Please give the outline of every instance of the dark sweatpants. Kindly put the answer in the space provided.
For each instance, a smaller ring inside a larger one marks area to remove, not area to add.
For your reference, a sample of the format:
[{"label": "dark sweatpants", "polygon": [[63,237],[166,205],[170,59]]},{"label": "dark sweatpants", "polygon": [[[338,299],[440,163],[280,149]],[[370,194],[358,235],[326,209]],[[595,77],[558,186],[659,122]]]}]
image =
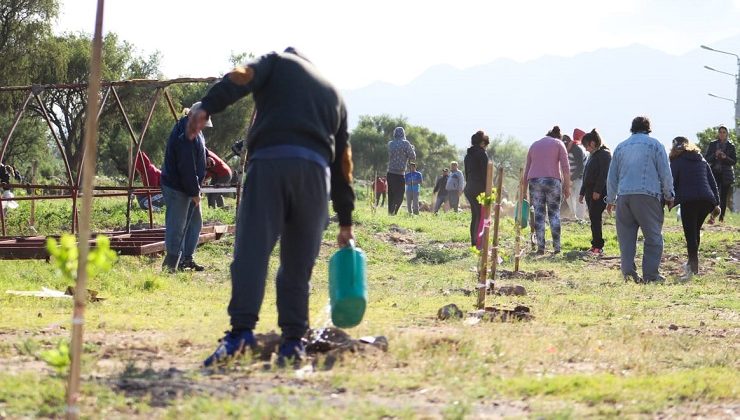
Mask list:
[{"label": "dark sweatpants", "polygon": [[386,176],[387,177],[388,191],[388,213],[391,215],[396,215],[403,202],[405,191],[405,180],[403,175],[395,174],[388,172]]},{"label": "dark sweatpants", "polygon": [[590,220],[590,224],[592,235],[592,239],[591,243],[593,248],[603,249],[605,241],[604,241],[602,232],[603,224],[603,213],[606,207],[606,204],[603,197],[598,200],[593,200],[590,194],[586,198],[586,203]]},{"label": "dark sweatpants", "polygon": [[328,193],[329,171],[312,161],[297,159],[253,160],[249,165],[239,210],[233,262],[231,266],[232,295],[228,310],[233,329],[255,329],[264,295],[269,258],[279,236],[280,240],[280,264],[276,279],[278,322],[284,338],[301,338],[308,328],[309,281],[324,231],[328,224]]}]

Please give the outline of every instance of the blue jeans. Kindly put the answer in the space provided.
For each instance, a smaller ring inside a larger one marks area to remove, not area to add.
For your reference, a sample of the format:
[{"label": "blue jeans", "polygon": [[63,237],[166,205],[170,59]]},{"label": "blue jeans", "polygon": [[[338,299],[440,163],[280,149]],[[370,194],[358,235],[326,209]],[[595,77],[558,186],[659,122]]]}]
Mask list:
[{"label": "blue jeans", "polygon": [[[191,259],[198,244],[202,223],[201,211],[200,206],[195,206],[191,197],[180,191],[161,185],[161,189],[166,203],[165,226],[165,244],[167,255],[176,256],[182,249],[182,256],[181,261],[187,261]],[[187,223],[190,216],[190,224]]]}]

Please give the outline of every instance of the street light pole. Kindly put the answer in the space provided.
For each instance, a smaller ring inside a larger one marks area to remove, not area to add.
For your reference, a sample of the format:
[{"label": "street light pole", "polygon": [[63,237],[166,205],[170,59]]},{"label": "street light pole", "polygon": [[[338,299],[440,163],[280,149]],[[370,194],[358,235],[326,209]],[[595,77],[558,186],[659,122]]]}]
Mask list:
[{"label": "street light pole", "polygon": [[708,96],[719,99],[725,100],[733,103],[734,105],[736,102],[736,101],[732,99],[720,96],[710,93],[708,93]]},{"label": "street light pole", "polygon": [[735,130],[737,138],[740,139],[740,55],[730,52],[719,50],[709,47],[705,45],[701,45],[701,48],[711,51],[723,54],[734,56],[736,59],[738,70],[737,74],[733,74],[717,70],[712,68],[708,66],[705,66],[706,69],[713,71],[733,76],[735,78],[736,86],[737,92],[736,90],[735,111]]}]

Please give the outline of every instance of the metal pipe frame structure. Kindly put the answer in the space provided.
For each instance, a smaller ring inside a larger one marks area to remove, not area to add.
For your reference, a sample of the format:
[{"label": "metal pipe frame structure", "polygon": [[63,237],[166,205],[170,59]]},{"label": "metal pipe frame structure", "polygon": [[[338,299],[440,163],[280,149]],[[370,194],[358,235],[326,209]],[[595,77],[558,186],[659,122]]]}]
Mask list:
[{"label": "metal pipe frame structure", "polygon": [[[127,186],[113,187],[93,187],[94,197],[128,196],[128,204],[126,214],[126,232],[131,232],[131,194],[147,195],[149,202],[149,226],[153,229],[152,196],[162,190],[158,187],[133,186],[136,175],[135,163],[159,100],[164,96],[175,121],[178,121],[178,113],[167,87],[177,84],[202,83],[212,83],[221,79],[216,77],[207,78],[180,78],[165,80],[135,79],[130,80],[101,82],[102,97],[97,118],[99,119],[107,101],[112,97],[123,119],[126,128],[130,136]],[[80,190],[86,150],[84,144],[76,179],[72,175],[70,164],[58,134],[54,129],[47,109],[42,100],[44,91],[78,89],[87,89],[88,83],[54,84],[0,87],[0,93],[28,92],[21,107],[17,110],[11,126],[3,138],[0,154],[0,162],[4,161],[5,154],[17,127],[32,99],[36,102],[49,129],[64,163],[67,180],[67,185],[13,184],[3,184],[7,188],[25,188],[35,190],[62,190],[68,193],[60,195],[38,196],[34,193],[30,196],[7,199],[0,198],[0,202],[14,200],[72,199],[71,233],[78,234],[78,198],[83,194]],[[154,89],[149,111],[138,135],[135,131],[116,89],[122,87],[141,87]],[[7,236],[4,212],[0,211],[0,236]],[[96,191],[124,191],[119,193],[94,194]]]}]

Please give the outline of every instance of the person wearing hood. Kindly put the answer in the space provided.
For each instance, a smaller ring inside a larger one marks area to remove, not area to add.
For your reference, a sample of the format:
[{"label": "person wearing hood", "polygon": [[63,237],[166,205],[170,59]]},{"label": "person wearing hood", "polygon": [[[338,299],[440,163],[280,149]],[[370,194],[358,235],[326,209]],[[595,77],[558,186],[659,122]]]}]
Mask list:
[{"label": "person wearing hood", "polygon": [[[729,141],[727,128],[723,126],[719,126],[718,131],[718,138],[710,143],[705,154],[705,159],[710,165],[719,190],[720,203],[719,203],[721,211],[719,215],[719,221],[723,223],[726,210],[728,197],[731,193],[733,184],[735,179],[734,174],[734,166],[736,163],[736,147]],[[714,222],[712,217],[709,224]]]},{"label": "person wearing hood", "polygon": [[[560,211],[561,202],[563,197],[567,200],[570,196],[570,169],[567,151],[562,139],[559,126],[554,126],[545,137],[533,143],[528,151],[522,183],[528,186],[530,201],[534,214],[534,228],[537,240],[537,254],[542,256],[545,252],[545,237],[546,219],[549,219],[553,244],[553,253],[557,254],[561,252],[561,245],[560,236],[561,232]],[[524,193],[525,197],[527,189],[523,188]]]},{"label": "person wearing hood", "polygon": [[470,205],[471,211],[470,233],[471,243],[472,246],[477,246],[478,227],[480,222],[481,212],[481,205],[477,200],[478,195],[486,191],[486,187],[487,167],[489,160],[486,149],[490,142],[489,137],[481,130],[471,136],[471,147],[468,148],[464,161],[464,176],[467,181],[464,188],[464,193],[466,198]]},{"label": "person wearing hood", "polygon": [[583,180],[579,193],[579,202],[587,205],[592,235],[592,247],[588,252],[595,257],[603,254],[604,241],[602,231],[602,219],[603,213],[606,208],[605,198],[607,194],[606,185],[609,166],[611,159],[611,151],[603,142],[598,132],[594,129],[583,136],[582,143],[590,155],[585,166]]},{"label": "person wearing hood", "polygon": [[393,138],[388,144],[388,166],[387,171],[388,199],[388,211],[389,215],[396,215],[403,201],[406,183],[405,180],[406,169],[411,161],[416,160],[416,155],[414,147],[405,137],[405,131],[403,127],[395,127],[393,134]]},{"label": "person wearing hood", "polygon": [[682,280],[689,280],[693,274],[699,274],[698,250],[700,243],[700,234],[703,223],[709,214],[718,215],[721,211],[719,206],[720,200],[719,189],[710,165],[703,157],[699,148],[684,137],[675,137],[673,141],[669,157],[675,195],[675,204],[680,206],[682,224],[687,246],[688,260]]}]

